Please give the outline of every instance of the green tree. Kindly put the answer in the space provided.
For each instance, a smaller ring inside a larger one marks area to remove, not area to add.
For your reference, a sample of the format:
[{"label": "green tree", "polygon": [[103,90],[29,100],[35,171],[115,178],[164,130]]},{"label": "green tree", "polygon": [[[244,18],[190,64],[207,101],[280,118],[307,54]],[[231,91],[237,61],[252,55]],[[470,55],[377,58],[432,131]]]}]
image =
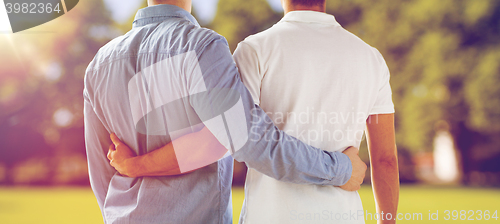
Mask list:
[{"label": "green tree", "polygon": [[500,153],[498,136],[500,136],[500,91],[497,87],[500,83],[500,21],[500,2],[493,0],[444,0],[440,1],[424,0],[415,0],[393,1],[388,0],[372,1],[353,0],[351,1],[329,1],[328,10],[334,14],[346,28],[382,52],[391,70],[391,84],[393,88],[393,97],[397,112],[397,136],[398,146],[414,151],[428,151],[432,149],[432,140],[435,134],[434,126],[440,121],[446,121],[449,125],[462,159],[466,183],[471,170],[481,170],[480,161]]},{"label": "green tree", "polygon": [[254,0],[250,1],[230,0],[219,0],[217,12],[213,22],[208,26],[226,38],[232,51],[234,51],[238,43],[248,36],[264,30],[270,27],[278,21],[282,17],[282,13],[277,13],[273,11],[266,0]]}]

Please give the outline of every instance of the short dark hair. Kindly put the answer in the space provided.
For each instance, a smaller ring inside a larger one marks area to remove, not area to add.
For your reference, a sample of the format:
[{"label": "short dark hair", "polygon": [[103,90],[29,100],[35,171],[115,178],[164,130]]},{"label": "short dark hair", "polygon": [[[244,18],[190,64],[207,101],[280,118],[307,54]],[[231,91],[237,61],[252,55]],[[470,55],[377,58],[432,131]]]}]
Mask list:
[{"label": "short dark hair", "polygon": [[327,0],[291,0],[291,3],[294,4],[309,6],[324,5],[326,1]]}]

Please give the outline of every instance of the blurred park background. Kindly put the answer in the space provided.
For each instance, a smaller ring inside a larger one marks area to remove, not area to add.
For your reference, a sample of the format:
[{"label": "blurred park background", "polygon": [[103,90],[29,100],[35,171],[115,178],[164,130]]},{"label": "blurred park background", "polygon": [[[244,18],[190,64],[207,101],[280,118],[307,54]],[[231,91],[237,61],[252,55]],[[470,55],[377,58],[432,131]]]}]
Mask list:
[{"label": "blurred park background", "polygon": [[[403,184],[400,210],[410,212],[442,209],[500,210],[500,0],[327,0],[327,12],[333,14],[342,26],[379,50],[384,56],[391,71],[391,82],[396,110],[396,124],[401,180]],[[87,223],[101,222],[100,213],[89,187],[83,135],[83,78],[86,67],[100,47],[112,39],[130,30],[135,12],[146,5],[146,0],[83,0],[67,15],[43,25],[15,34],[0,34],[0,223],[44,223],[64,223],[65,216]],[[247,36],[265,30],[281,19],[283,14],[279,0],[194,0],[193,13],[202,26],[210,28],[225,36],[232,50]],[[234,197],[235,214],[239,214],[243,197],[241,187],[244,183],[246,166],[236,163],[234,175],[235,192]],[[374,212],[373,198],[368,184],[360,192],[366,208]],[[368,164],[366,143],[362,143],[361,155]],[[60,212],[68,215],[56,217]]]}]

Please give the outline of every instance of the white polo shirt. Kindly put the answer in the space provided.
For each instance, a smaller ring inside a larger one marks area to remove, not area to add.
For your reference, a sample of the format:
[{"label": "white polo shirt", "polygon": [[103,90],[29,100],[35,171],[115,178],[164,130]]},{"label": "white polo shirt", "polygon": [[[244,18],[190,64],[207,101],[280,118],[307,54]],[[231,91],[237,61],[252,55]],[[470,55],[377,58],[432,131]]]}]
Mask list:
[{"label": "white polo shirt", "polygon": [[[363,41],[340,26],[332,15],[310,11],[294,11],[286,14],[281,21],[268,30],[249,37],[239,44],[234,55],[241,77],[257,104],[268,113],[278,127],[287,133],[313,146],[330,151],[340,151],[349,146],[359,147],[366,125],[368,115],[394,113],[394,108],[389,80],[389,70],[381,54]],[[364,223],[362,203],[357,192],[349,192],[333,186],[300,185],[277,181],[253,169],[249,169],[245,186],[245,199],[239,223],[259,224],[274,223]]]}]

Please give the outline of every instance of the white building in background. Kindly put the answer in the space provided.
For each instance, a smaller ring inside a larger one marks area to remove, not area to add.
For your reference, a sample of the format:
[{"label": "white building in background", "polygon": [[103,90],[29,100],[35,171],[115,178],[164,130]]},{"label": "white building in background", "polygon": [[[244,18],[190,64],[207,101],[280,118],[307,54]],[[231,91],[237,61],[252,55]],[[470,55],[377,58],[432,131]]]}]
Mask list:
[{"label": "white building in background", "polygon": [[458,159],[454,144],[453,139],[451,135],[448,131],[438,131],[435,137],[434,142],[433,159],[434,157],[434,172],[436,176],[440,181],[448,183],[458,181],[459,175]]}]

